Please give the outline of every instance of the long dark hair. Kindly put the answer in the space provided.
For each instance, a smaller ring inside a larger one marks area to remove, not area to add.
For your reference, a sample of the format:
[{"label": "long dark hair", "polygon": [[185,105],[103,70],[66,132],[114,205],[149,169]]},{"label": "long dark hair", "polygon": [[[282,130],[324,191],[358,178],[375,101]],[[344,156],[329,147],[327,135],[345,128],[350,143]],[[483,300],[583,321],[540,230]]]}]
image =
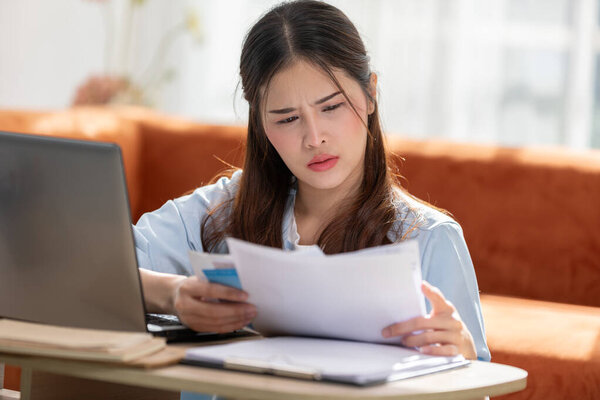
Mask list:
[{"label": "long dark hair", "polygon": [[[283,247],[282,226],[285,209],[293,179],[292,174],[268,139],[263,126],[264,95],[275,74],[293,63],[301,60],[313,64],[325,72],[346,98],[356,114],[360,116],[333,73],[335,69],[343,71],[358,83],[375,108],[364,123],[368,133],[365,151],[363,181],[358,194],[341,205],[337,214],[322,230],[317,243],[327,254],[338,253],[389,243],[388,233],[398,219],[396,207],[393,202],[394,188],[399,186],[389,168],[376,101],[370,94],[371,74],[368,55],[358,32],[355,27],[342,11],[326,3],[309,0],[299,0],[280,4],[269,11],[251,28],[244,41],[240,62],[240,73],[244,97],[249,102],[249,117],[245,160],[243,172],[235,198],[212,210],[203,221],[201,238],[205,251],[213,251],[226,235],[272,247]],[[408,232],[396,232],[398,238]]]}]

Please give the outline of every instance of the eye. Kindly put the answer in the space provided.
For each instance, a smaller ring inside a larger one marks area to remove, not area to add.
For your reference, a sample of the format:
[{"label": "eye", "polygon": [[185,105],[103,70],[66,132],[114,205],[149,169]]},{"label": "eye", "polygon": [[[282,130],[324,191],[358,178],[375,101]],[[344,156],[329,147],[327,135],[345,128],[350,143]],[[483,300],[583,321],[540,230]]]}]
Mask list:
[{"label": "eye", "polygon": [[340,103],[333,105],[325,107],[324,107],[322,111],[326,112],[335,110],[336,109],[342,105],[344,104],[344,102],[340,102]]},{"label": "eye", "polygon": [[287,118],[276,122],[278,124],[287,124],[292,122],[298,119],[298,117],[296,116],[292,116]]}]

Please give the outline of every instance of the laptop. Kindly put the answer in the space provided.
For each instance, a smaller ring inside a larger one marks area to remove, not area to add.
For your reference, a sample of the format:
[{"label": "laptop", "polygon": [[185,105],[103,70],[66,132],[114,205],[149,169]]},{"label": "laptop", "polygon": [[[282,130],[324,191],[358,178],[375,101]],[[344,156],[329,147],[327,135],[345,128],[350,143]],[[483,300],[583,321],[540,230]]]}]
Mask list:
[{"label": "laptop", "polygon": [[57,138],[4,132],[0,132],[0,317],[65,326],[123,331],[146,332],[165,337],[170,341],[187,340],[209,340],[248,334],[244,329],[229,334],[197,333],[182,325],[175,316],[151,315],[153,321],[147,321],[135,250],[120,148],[115,144]]}]

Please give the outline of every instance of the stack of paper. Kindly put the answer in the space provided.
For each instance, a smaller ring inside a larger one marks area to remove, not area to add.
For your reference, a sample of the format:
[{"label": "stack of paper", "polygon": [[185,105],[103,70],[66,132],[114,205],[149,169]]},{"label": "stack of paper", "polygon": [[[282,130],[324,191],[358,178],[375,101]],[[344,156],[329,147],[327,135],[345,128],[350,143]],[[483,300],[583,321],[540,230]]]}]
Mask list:
[{"label": "stack of paper", "polygon": [[400,338],[383,339],[380,331],[388,325],[425,314],[424,298],[420,288],[421,282],[420,256],[417,241],[410,241],[325,257],[320,251],[286,251],[257,245],[234,239],[226,239],[231,256],[216,255],[215,269],[211,271],[211,255],[196,253],[189,255],[197,275],[207,277],[210,281],[243,288],[249,295],[248,302],[257,306],[258,314],[252,327],[266,336],[281,335],[315,336],[384,343],[398,343]]},{"label": "stack of paper", "polygon": [[224,368],[308,379],[332,381],[362,385],[381,383],[427,374],[469,364],[462,356],[448,357],[437,357],[425,355],[416,351],[390,345],[324,339],[289,337],[281,337],[258,340],[252,340],[222,345],[203,347],[188,350],[184,362],[189,364]]},{"label": "stack of paper", "polygon": [[156,338],[146,333],[124,332],[63,327],[40,324],[4,319],[0,319],[0,352],[78,359],[98,361],[127,362],[156,353],[165,347],[167,342],[162,338]]},{"label": "stack of paper", "polygon": [[[190,254],[191,261],[197,275],[213,282],[241,288],[249,294],[248,302],[257,305],[258,313],[252,327],[267,336],[282,335],[286,336],[189,349],[183,362],[191,364],[361,385],[381,383],[439,371],[468,364],[464,357],[434,357],[395,345],[377,343],[399,343],[400,338],[383,339],[381,332],[388,325],[425,314],[424,298],[420,288],[421,284],[420,256],[417,242],[410,241],[327,257],[315,247],[309,250],[291,252],[260,246],[234,239],[227,239],[230,256],[199,253]],[[334,340],[325,338],[350,339],[346,340]]]}]

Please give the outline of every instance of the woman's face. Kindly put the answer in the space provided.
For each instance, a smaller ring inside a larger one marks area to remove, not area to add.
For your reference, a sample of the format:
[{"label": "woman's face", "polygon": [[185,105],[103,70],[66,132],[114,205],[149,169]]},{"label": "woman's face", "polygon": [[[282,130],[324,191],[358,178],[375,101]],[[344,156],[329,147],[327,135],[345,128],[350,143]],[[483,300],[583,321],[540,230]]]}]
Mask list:
[{"label": "woman's face", "polygon": [[263,121],[267,137],[290,170],[298,180],[300,191],[307,185],[316,189],[327,189],[346,188],[350,190],[360,183],[362,178],[367,135],[365,122],[373,107],[357,82],[342,72],[334,70],[335,75],[361,117],[358,117],[346,99],[325,72],[307,62],[299,61],[274,75],[268,89]]}]

